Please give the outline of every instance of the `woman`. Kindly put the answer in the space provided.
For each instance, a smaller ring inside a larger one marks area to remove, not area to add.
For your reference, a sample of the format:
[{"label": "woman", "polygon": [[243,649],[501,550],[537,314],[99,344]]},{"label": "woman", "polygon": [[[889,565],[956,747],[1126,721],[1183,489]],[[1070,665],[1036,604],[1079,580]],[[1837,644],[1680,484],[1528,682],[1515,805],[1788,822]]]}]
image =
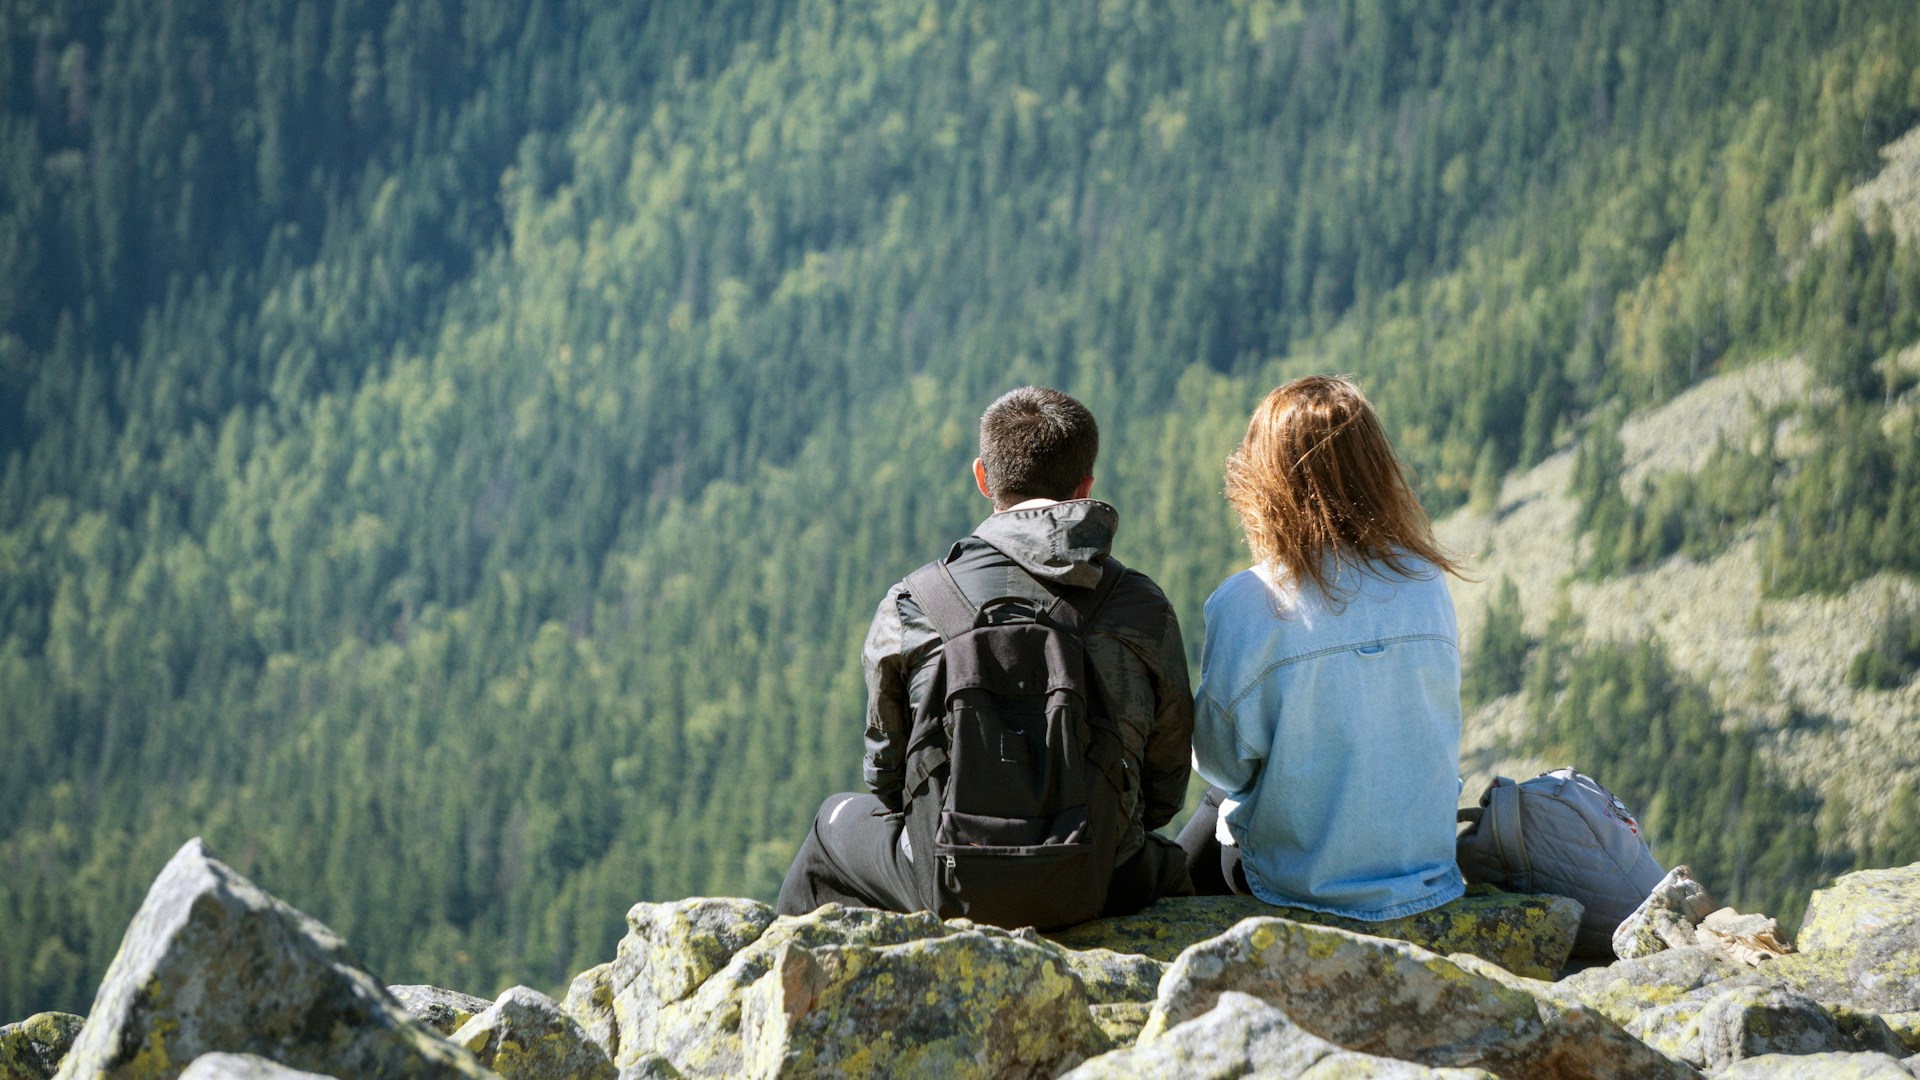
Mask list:
[{"label": "woman", "polygon": [[1241,522],[1256,565],[1227,579],[1209,599],[1194,735],[1195,768],[1213,787],[1180,837],[1198,891],[1241,892],[1274,903],[1370,921],[1403,917],[1443,905],[1465,891],[1454,857],[1460,726],[1460,668],[1454,611],[1442,574],[1460,572],[1433,539],[1430,524],[1368,401],[1349,379],[1312,375],[1280,386],[1263,400],[1226,467],[1226,492]]}]

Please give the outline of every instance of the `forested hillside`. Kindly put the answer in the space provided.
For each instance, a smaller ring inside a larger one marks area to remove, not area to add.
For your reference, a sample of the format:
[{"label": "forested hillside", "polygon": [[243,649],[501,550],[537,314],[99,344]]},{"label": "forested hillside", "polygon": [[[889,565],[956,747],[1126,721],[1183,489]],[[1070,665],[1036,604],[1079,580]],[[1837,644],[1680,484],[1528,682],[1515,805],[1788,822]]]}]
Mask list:
[{"label": "forested hillside", "polygon": [[[629,903],[709,892],[770,896],[819,797],[858,782],[861,633],[883,589],[986,512],[968,478],[975,416],[996,392],[1032,380],[1082,395],[1104,425],[1097,493],[1121,508],[1120,556],[1163,582],[1198,647],[1205,594],[1246,557],[1220,494],[1220,463],[1264,389],[1305,370],[1352,371],[1369,390],[1436,511],[1495,502],[1502,476],[1574,446],[1590,577],[1706,555],[1740,528],[1765,531],[1768,591],[1837,591],[1875,573],[1920,574],[1920,431],[1906,396],[1919,372],[1889,359],[1920,338],[1920,259],[1887,214],[1844,197],[1920,117],[1920,10],[1908,0],[1788,0],[1747,9],[1695,0],[1484,2],[1300,0],[595,3],[588,0],[0,0],[0,1013],[84,1009],[148,880],[191,834],[342,933],[383,976],[489,993],[516,982],[548,986],[607,955]],[[1744,742],[1663,658],[1660,645],[1590,648],[1566,634],[1501,639],[1474,693],[1523,696],[1541,752],[1563,751],[1682,807],[1726,799],[1710,767]],[[1667,492],[1622,492],[1619,421],[1717,372],[1802,353],[1814,386],[1791,403],[1794,445],[1729,445]],[[1775,908],[1836,867],[1920,857],[1920,829],[1860,826],[1813,850],[1714,849],[1734,903]],[[1786,835],[1824,800],[1746,756],[1726,835]],[[1903,685],[1920,659],[1909,613],[1860,678]],[[1670,712],[1687,739],[1640,745]],[[1652,806],[1650,834],[1699,832]]]}]

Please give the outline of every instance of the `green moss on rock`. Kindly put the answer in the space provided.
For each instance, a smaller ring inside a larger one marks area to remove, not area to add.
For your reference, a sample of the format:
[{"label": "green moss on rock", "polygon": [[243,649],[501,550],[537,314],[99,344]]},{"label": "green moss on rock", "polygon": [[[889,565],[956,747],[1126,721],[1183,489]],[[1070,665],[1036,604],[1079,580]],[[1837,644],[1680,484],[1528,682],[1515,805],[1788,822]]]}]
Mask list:
[{"label": "green moss on rock", "polygon": [[85,1018],[73,1014],[57,1012],[46,1012],[33,1015],[22,1021],[0,1027],[0,1080],[43,1080],[52,1076],[80,1033]]},{"label": "green moss on rock", "polygon": [[1082,984],[1055,950],[1029,940],[968,930],[947,937],[888,946],[810,946],[786,943],[745,999],[743,1075],[758,1077],[827,1075],[846,1077],[938,1076],[943,1077],[1050,1077],[1109,1046],[1106,1035],[1095,1025]]},{"label": "green moss on rock", "polygon": [[1846,948],[1853,944],[1881,937],[1896,925],[1909,922],[1920,913],[1920,862],[1905,867],[1863,870],[1840,876],[1829,887],[1812,893],[1796,942],[1802,952],[1810,953]]},{"label": "green moss on rock", "polygon": [[450,1036],[453,1043],[466,1049],[505,1080],[615,1080],[616,1071],[605,1053],[555,1001],[528,987],[516,985]]},{"label": "green moss on rock", "polygon": [[1115,1050],[1091,1060],[1066,1075],[1071,1080],[1131,1080],[1136,1077],[1310,1077],[1323,1080],[1339,1077],[1453,1078],[1489,1078],[1494,1075],[1481,1069],[1434,1068],[1349,1050],[1313,1035],[1292,1022],[1284,1012],[1249,994],[1225,992],[1214,1008],[1165,1032],[1158,1039]]},{"label": "green moss on rock", "polygon": [[1163,899],[1136,915],[1096,920],[1048,936],[1071,949],[1102,948],[1170,961],[1188,946],[1220,934],[1249,917],[1282,917],[1294,922],[1338,927],[1353,932],[1410,942],[1440,954],[1467,953],[1485,958],[1521,975],[1551,979],[1567,963],[1582,910],[1576,902],[1562,897],[1506,893],[1476,885],[1462,898],[1429,912],[1383,922],[1366,922],[1292,908],[1277,907],[1250,897],[1180,897]]}]

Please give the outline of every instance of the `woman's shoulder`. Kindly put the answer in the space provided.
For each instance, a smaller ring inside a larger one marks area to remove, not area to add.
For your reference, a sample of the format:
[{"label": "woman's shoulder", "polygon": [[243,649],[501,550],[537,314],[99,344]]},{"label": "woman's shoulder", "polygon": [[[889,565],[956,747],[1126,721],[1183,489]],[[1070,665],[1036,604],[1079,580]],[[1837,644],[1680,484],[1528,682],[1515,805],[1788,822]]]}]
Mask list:
[{"label": "woman's shoulder", "polygon": [[1257,566],[1242,570],[1227,577],[1213,592],[1205,604],[1209,611],[1219,607],[1235,607],[1255,602],[1266,608],[1272,608],[1276,599],[1286,592],[1284,586],[1276,585],[1277,577],[1267,568]]}]

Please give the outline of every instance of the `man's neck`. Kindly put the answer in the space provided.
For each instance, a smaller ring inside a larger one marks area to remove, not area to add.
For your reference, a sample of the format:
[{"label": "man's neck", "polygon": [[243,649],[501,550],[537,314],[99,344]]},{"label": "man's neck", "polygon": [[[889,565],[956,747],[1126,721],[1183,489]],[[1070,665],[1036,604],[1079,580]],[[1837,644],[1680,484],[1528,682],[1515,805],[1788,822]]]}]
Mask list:
[{"label": "man's neck", "polygon": [[1045,498],[1033,498],[1002,508],[997,508],[994,513],[1003,513],[1036,508],[1057,504],[1060,500]]}]

